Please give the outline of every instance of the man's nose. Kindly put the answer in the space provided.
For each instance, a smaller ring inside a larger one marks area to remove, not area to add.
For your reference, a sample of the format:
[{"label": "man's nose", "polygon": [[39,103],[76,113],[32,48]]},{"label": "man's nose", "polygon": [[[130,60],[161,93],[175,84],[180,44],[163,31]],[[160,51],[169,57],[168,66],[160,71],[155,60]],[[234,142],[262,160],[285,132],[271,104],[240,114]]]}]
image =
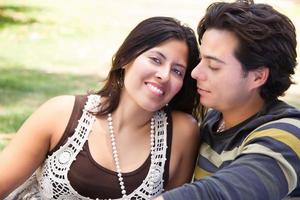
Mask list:
[{"label": "man's nose", "polygon": [[206,76],[204,71],[204,67],[203,66],[205,63],[201,60],[196,67],[192,70],[191,74],[192,78],[196,79],[197,80],[206,80]]}]

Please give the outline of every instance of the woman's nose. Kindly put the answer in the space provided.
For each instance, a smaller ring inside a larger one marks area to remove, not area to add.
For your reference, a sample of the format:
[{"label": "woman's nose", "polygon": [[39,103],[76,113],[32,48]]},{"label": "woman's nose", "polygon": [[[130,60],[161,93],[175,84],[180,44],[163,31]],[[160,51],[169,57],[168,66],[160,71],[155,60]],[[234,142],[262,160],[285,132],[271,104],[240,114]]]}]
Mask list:
[{"label": "woman's nose", "polygon": [[168,81],[170,78],[170,67],[165,66],[161,66],[159,70],[157,71],[156,76],[157,78],[164,82]]}]

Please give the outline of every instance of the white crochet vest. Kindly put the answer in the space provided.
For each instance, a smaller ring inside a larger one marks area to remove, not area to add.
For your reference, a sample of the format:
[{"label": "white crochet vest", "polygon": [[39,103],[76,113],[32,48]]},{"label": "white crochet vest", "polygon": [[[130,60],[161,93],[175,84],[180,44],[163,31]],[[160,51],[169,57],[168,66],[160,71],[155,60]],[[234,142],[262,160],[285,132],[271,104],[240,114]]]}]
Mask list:
[{"label": "white crochet vest", "polygon": [[[76,158],[77,154],[82,150],[84,144],[87,140],[93,124],[95,120],[95,116],[89,113],[88,111],[95,111],[100,102],[100,96],[96,95],[89,95],[77,127],[74,134],[68,138],[67,142],[45,160],[43,164],[36,173],[39,191],[40,195],[42,199],[57,199],[61,200],[66,199],[79,200],[84,199],[91,199],[91,198],[82,196],[73,189],[67,177],[67,175],[71,165]],[[155,124],[155,144],[154,157],[155,155],[154,163],[151,163],[147,176],[140,186],[127,196],[130,199],[149,199],[149,193],[153,197],[159,194],[163,191],[163,175],[166,158],[167,142],[167,117],[165,111],[159,111],[154,114]],[[151,189],[149,182],[150,176],[155,176],[150,180],[154,180],[154,187]],[[150,173],[151,169],[153,173]]]}]

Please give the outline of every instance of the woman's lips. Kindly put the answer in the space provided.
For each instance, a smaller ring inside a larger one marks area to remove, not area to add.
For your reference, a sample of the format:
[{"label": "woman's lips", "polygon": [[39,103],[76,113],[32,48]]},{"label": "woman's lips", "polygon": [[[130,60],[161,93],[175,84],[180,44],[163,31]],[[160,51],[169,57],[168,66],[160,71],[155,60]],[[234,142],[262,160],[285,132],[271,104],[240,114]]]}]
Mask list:
[{"label": "woman's lips", "polygon": [[152,92],[156,95],[159,96],[163,96],[165,92],[164,91],[163,87],[158,84],[151,82],[147,82],[146,84],[147,86],[151,91]]}]

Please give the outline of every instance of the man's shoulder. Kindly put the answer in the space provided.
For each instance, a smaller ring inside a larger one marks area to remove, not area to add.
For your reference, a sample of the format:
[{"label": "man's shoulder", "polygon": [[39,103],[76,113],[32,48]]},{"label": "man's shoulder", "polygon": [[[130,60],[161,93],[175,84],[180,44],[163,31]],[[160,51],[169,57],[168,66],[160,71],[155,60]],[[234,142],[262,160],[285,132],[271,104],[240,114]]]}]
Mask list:
[{"label": "man's shoulder", "polygon": [[280,100],[277,100],[267,103],[264,109],[261,113],[263,115],[271,115],[278,119],[283,118],[299,118],[300,120],[300,109],[295,107],[296,106],[291,105],[286,102]]},{"label": "man's shoulder", "polygon": [[[261,113],[258,117],[258,119],[260,123],[255,129],[257,131],[262,131],[268,129],[276,129],[291,132],[299,132],[300,124],[300,110],[297,108],[291,105],[286,102],[279,100],[266,104],[266,110],[262,112]],[[293,127],[293,130],[291,130],[291,127]]]},{"label": "man's shoulder", "polygon": [[289,147],[289,149],[294,151],[300,155],[300,148],[299,150],[300,142],[300,118],[282,118],[278,119],[264,123],[255,129],[247,135],[243,142],[242,146],[246,146],[256,144],[256,146],[264,146],[272,149],[276,148],[285,149],[285,147]]},{"label": "man's shoulder", "polygon": [[288,131],[290,128],[288,127],[293,127],[291,131],[292,132],[299,132],[300,122],[300,110],[290,105],[285,102],[278,100],[267,104],[263,110],[251,118],[245,126],[244,128],[245,128],[251,132],[262,131],[262,130],[271,129],[275,129]]},{"label": "man's shoulder", "polygon": [[295,131],[299,131],[300,129],[300,118],[288,117],[284,117],[286,118],[282,118],[266,122],[267,123],[264,123],[255,129],[255,131],[260,131],[268,129],[276,129],[289,131],[289,127],[293,127],[293,131],[292,129],[291,132]]}]

